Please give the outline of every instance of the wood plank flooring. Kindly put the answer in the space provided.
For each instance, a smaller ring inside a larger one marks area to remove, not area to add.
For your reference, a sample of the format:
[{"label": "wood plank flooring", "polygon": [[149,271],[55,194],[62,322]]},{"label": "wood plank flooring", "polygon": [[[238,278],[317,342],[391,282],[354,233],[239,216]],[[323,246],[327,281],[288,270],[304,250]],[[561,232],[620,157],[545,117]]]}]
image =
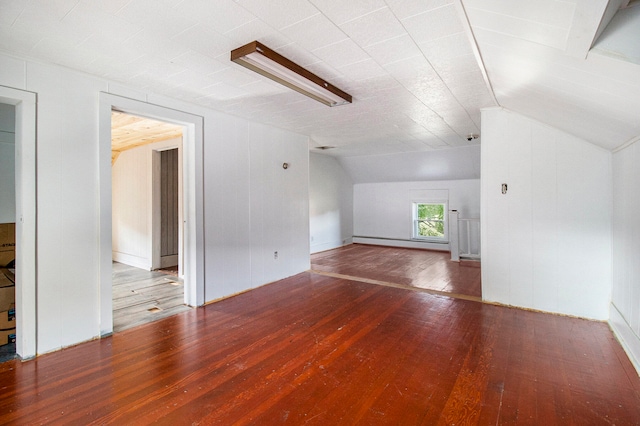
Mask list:
[{"label": "wood plank flooring", "polygon": [[113,302],[113,329],[115,333],[192,309],[184,303],[184,285],[178,277],[162,272],[144,270],[113,261],[113,276],[112,280]]},{"label": "wood plank flooring", "polygon": [[480,301],[481,297],[481,271],[479,262],[472,261],[452,262],[448,252],[378,246],[372,245],[353,244],[343,247],[311,255],[311,271],[328,274],[337,277],[360,280],[387,285],[407,287],[438,294],[448,294]]},{"label": "wood plank flooring", "polygon": [[531,312],[306,272],[216,303],[26,362],[10,361],[0,365],[0,424],[111,424],[126,425],[157,424],[320,425],[490,425],[503,424],[548,425],[640,425],[640,379],[605,323]]}]

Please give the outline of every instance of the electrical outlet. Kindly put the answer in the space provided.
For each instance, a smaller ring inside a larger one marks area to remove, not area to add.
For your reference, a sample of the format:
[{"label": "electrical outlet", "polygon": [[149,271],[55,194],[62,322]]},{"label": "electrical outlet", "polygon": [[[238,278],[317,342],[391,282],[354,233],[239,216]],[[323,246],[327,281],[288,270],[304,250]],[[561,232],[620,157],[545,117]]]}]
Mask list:
[{"label": "electrical outlet", "polygon": [[274,251],[274,259],[276,259],[277,261],[278,257],[278,251]]}]

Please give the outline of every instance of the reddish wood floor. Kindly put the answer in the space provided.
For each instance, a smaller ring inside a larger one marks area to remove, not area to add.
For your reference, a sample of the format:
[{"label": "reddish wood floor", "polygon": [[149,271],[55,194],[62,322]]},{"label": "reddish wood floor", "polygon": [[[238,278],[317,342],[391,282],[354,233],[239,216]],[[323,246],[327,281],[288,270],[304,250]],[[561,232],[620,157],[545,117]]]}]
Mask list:
[{"label": "reddish wood floor", "polygon": [[374,245],[352,244],[347,246],[311,255],[311,271],[336,275],[343,278],[349,278],[358,280],[365,279],[381,283],[411,287],[436,293],[448,293],[461,296],[470,296],[479,300],[481,296],[481,270],[478,262],[451,262],[449,252],[376,246]]},{"label": "reddish wood floor", "polygon": [[0,424],[107,424],[134,425],[156,423],[171,425],[195,424],[430,425],[443,424],[491,425],[502,424],[554,425],[640,424],[640,379],[606,324],[501,307],[403,289],[345,280],[307,272],[216,303],[23,363],[13,360],[0,365]]}]

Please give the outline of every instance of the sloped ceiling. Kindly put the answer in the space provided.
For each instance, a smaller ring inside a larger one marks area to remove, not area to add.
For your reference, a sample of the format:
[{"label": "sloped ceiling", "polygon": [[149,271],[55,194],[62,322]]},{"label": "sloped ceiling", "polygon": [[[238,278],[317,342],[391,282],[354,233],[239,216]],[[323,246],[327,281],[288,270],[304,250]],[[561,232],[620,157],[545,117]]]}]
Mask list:
[{"label": "sloped ceiling", "polygon": [[640,65],[604,56],[589,50],[608,2],[539,0],[532,2],[514,2],[490,0],[465,0],[464,3],[492,85],[500,105],[558,128],[609,150],[613,149],[640,135],[640,117],[637,112],[640,105]]},{"label": "sloped ceiling", "polygon": [[182,137],[183,131],[183,127],[179,125],[124,113],[119,111],[112,111],[111,122],[111,139],[112,165],[116,161],[119,155],[124,151],[145,145],[163,141]]},{"label": "sloped ceiling", "polygon": [[[564,130],[610,150],[640,135],[640,70],[637,65],[586,52],[584,34],[595,35],[608,1],[544,0],[282,0],[3,0],[0,4],[0,50],[23,57],[57,64],[99,76],[132,88],[157,93],[310,136],[312,149],[323,144],[337,147],[324,153],[341,157],[438,151],[478,144],[482,138],[468,140],[467,135],[480,133],[480,109],[498,104]],[[230,62],[229,51],[256,39],[353,95],[352,104],[331,109]]]}]

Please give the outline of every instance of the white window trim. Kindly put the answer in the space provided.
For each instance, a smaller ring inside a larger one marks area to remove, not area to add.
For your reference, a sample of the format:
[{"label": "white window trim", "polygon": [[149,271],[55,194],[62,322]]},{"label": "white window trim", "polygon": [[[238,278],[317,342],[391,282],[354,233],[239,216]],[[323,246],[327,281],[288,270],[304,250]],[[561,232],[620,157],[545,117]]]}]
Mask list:
[{"label": "white window trim", "polygon": [[[412,202],[411,206],[412,210],[411,217],[412,217],[411,228],[411,240],[430,242],[445,243],[449,243],[448,208],[448,200],[417,200]],[[427,237],[419,236],[417,230],[417,204],[442,204],[444,207],[443,224],[444,222],[444,237]]]}]

